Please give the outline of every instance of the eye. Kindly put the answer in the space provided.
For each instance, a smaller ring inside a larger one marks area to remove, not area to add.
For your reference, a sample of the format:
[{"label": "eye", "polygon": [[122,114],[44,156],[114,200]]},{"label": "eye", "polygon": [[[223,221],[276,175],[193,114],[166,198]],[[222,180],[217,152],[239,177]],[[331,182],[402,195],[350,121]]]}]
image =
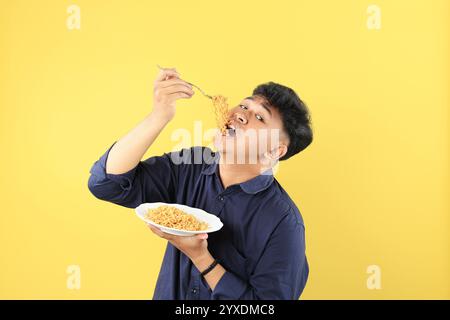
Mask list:
[{"label": "eye", "polygon": [[239,105],[240,108],[244,110],[247,110],[249,108],[247,106],[243,105]]},{"label": "eye", "polygon": [[256,114],[255,116],[259,121],[264,122],[264,120],[260,115]]}]

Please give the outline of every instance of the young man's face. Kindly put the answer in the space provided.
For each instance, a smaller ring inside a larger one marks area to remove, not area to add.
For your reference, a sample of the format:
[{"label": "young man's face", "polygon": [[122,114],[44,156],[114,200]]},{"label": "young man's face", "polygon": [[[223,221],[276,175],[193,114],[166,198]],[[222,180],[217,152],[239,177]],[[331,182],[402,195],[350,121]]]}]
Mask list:
[{"label": "young man's face", "polygon": [[252,96],[244,99],[235,107],[230,110],[229,115],[229,122],[228,129],[226,134],[218,134],[215,141],[215,145],[217,149],[221,154],[221,160],[226,163],[251,164],[261,163],[263,161],[267,161],[267,154],[274,151],[279,153],[279,146],[283,151],[283,146],[287,146],[288,141],[284,132],[281,116],[276,108],[270,107],[264,98],[259,96]]}]

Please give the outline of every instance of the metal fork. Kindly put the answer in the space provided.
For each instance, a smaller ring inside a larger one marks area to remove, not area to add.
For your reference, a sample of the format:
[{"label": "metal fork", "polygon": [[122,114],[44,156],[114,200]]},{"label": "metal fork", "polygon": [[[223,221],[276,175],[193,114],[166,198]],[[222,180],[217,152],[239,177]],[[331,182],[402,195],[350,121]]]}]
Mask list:
[{"label": "metal fork", "polygon": [[[194,87],[199,90],[201,94],[210,99],[214,99],[213,98],[212,96],[205,93],[201,88],[190,82],[186,81],[186,83],[190,84],[193,88]],[[156,66],[161,70],[165,69],[163,68],[158,65]]]}]

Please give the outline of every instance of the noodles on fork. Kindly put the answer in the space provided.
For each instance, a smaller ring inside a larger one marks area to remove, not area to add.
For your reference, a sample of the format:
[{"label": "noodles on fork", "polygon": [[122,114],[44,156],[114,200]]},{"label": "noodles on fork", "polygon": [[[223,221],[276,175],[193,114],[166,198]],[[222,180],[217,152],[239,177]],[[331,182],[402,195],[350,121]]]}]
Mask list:
[{"label": "noodles on fork", "polygon": [[225,134],[227,128],[228,118],[229,109],[226,97],[219,95],[217,95],[212,97],[216,121],[217,125],[220,130],[222,134]]}]

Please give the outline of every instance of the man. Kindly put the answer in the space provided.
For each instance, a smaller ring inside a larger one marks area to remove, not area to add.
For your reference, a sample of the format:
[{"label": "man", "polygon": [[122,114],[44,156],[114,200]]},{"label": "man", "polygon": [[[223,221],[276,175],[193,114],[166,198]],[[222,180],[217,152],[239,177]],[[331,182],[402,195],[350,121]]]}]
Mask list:
[{"label": "man", "polygon": [[229,119],[225,133],[218,133],[215,142],[217,149],[216,154],[206,147],[195,147],[165,154],[141,161],[142,157],[163,129],[175,116],[175,104],[178,99],[190,99],[194,93],[192,86],[181,78],[176,69],[166,68],[161,70],[154,84],[154,103],[152,112],[136,127],[110,147],[107,151],[92,167],[88,187],[97,198],[132,208],[146,202],[178,203],[200,208],[219,217],[224,225],[222,229],[214,233],[185,237],[171,235],[149,225],[154,233],[168,242],[154,294],[153,299],[299,299],[307,280],[309,269],[305,253],[305,229],[299,210],[272,174],[272,167],[280,160],[285,160],[305,149],[313,140],[308,109],[292,89],[272,82],[258,86],[252,94],[229,112]]}]

